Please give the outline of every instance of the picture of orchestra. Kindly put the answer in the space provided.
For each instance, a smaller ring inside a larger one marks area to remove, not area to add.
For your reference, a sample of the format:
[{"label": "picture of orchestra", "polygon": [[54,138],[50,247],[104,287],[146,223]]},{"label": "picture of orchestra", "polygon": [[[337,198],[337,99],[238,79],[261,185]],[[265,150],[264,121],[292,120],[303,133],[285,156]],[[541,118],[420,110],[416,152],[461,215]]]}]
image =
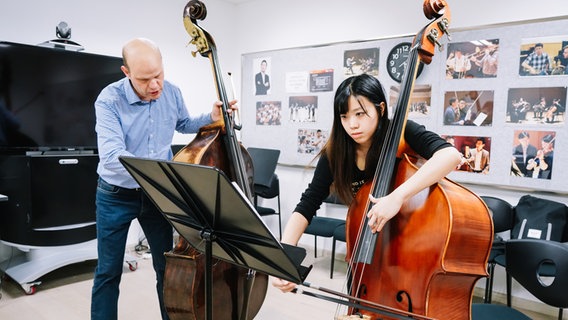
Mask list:
[{"label": "picture of orchestra", "polygon": [[494,92],[489,90],[481,91],[472,91],[456,91],[446,92],[444,97],[445,107],[443,115],[443,124],[446,125],[483,126],[492,126],[493,110]]},{"label": "picture of orchestra", "polygon": [[507,108],[507,113],[506,122],[512,123],[553,125],[560,125],[564,123],[564,116],[566,104],[567,87],[552,87],[550,88],[515,88],[509,89]]},{"label": "picture of orchestra", "polygon": [[272,126],[281,125],[282,113],[281,101],[260,101],[256,103],[256,125],[265,125]]},{"label": "picture of orchestra", "polygon": [[317,105],[318,97],[316,96],[291,96],[289,99],[289,120],[292,122],[316,122],[316,119],[318,104]]},{"label": "picture of orchestra", "polygon": [[522,76],[537,76],[564,75],[568,74],[567,65],[568,67],[568,36],[560,36],[558,37],[550,37],[535,39],[529,39],[523,40],[520,51],[520,61],[519,74]]},{"label": "picture of orchestra", "polygon": [[491,137],[454,136],[450,135],[441,135],[444,139],[455,147],[462,155],[462,162],[456,167],[455,171],[463,171],[481,174],[489,174],[490,166]]},{"label": "picture of orchestra", "polygon": [[349,50],[344,51],[344,75],[347,77],[360,74],[366,73],[375,76],[379,76],[379,48],[369,48],[365,49]]},{"label": "picture of orchestra", "polygon": [[[414,86],[409,99],[410,106],[408,112],[408,117],[414,119],[429,116],[431,107],[431,85],[418,85],[418,84]],[[397,104],[399,96],[400,86],[391,86],[389,96],[390,97],[389,104],[389,114],[393,114],[393,111]]]},{"label": "picture of orchestra", "polygon": [[511,176],[523,177],[541,179],[551,179],[554,155],[554,148],[556,137],[555,132],[545,131],[527,131],[519,130],[514,133],[515,137],[513,147],[511,169]]},{"label": "picture of orchestra", "polygon": [[484,78],[491,78],[497,76],[498,64],[499,39],[491,39],[489,40],[479,40],[467,42],[460,42],[454,43],[450,42],[448,45],[448,55],[446,61],[446,79]]},{"label": "picture of orchestra", "polygon": [[315,155],[320,152],[322,148],[326,142],[329,136],[329,132],[327,130],[315,129],[298,129],[297,152],[301,154],[308,154]]}]

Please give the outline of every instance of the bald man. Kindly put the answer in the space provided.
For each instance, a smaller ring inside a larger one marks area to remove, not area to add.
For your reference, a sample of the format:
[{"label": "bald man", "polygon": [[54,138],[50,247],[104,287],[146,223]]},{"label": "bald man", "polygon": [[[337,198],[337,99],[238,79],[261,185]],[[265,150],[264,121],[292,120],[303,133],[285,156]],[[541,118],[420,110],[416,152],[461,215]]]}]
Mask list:
[{"label": "bald man", "polygon": [[[112,320],[118,318],[118,297],[128,231],[132,220],[138,219],[148,242],[152,256],[154,269],[156,273],[157,289],[162,319],[168,319],[163,302],[163,281],[165,266],[165,259],[163,253],[172,249],[173,239],[173,228],[142,191],[140,187],[119,161],[119,156],[130,156],[163,160],[171,160],[173,156],[171,146],[174,130],[183,133],[196,133],[200,127],[222,119],[221,102],[214,103],[212,112],[193,117],[188,113],[179,88],[165,80],[161,53],[157,45],[150,40],[137,38],[127,42],[122,49],[124,78],[109,85],[101,91],[95,103],[96,121],[96,129],[98,140],[99,163],[97,170],[99,177],[96,195],[96,214],[98,249],[98,261],[95,272],[91,304],[91,320]],[[231,108],[234,108],[235,101],[231,101]]]}]

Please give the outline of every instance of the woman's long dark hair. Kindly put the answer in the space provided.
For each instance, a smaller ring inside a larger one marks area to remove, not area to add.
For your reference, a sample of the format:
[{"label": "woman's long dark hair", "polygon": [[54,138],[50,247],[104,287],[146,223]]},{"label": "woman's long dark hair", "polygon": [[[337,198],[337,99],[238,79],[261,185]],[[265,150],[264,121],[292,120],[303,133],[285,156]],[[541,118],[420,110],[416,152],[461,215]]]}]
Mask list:
[{"label": "woman's long dark hair", "polygon": [[[353,198],[352,184],[354,177],[356,149],[356,142],[347,134],[342,125],[340,116],[347,113],[348,109],[348,101],[350,96],[359,97],[366,97],[369,101],[373,103],[380,118],[377,128],[372,138],[372,142],[366,158],[365,175],[366,181],[373,178],[376,168],[380,152],[389,122],[388,115],[386,98],[381,84],[378,79],[366,74],[362,74],[346,79],[341,83],[336,91],[334,102],[334,119],[329,139],[321,152],[327,156],[334,179],[334,186],[332,192],[336,194],[345,204],[350,204]],[[365,113],[368,111],[362,106]],[[383,102],[383,108],[380,107]]]}]

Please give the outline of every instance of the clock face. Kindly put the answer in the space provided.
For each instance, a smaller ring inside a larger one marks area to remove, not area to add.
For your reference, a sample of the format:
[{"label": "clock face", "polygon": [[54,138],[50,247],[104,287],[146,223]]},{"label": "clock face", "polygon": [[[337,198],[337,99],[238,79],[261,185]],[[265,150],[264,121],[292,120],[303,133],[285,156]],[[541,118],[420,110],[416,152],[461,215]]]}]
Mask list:
[{"label": "clock face", "polygon": [[[408,63],[407,61],[411,48],[412,43],[408,42],[403,42],[396,45],[389,53],[387,57],[387,69],[388,73],[392,79],[398,82],[401,82],[405,70]],[[417,78],[422,71],[424,64],[420,62],[417,73]]]}]

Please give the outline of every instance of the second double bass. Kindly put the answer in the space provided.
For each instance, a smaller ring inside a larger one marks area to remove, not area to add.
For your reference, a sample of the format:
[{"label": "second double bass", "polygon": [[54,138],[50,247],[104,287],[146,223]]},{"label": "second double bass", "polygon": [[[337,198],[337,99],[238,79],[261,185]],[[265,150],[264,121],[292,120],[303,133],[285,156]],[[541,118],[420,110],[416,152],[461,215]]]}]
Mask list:
[{"label": "second double bass", "polygon": [[[337,302],[350,306],[346,313],[337,312],[336,317],[348,315],[354,318],[365,316],[374,319],[412,318],[419,319],[469,319],[473,286],[478,279],[486,275],[486,264],[493,234],[491,219],[487,208],[478,196],[445,178],[460,161],[459,152],[438,135],[407,119],[407,112],[419,58],[426,64],[430,63],[441,36],[447,32],[450,16],[446,1],[424,1],[424,12],[431,21],[417,36],[411,48],[396,110],[391,121],[388,116],[387,100],[381,82],[371,75],[363,74],[347,78],[339,85],[334,98],[334,118],[329,140],[322,150],[311,182],[304,193],[283,234],[283,241],[294,245],[301,236],[303,229],[330,191],[336,192],[344,203],[350,204],[346,227],[349,264],[347,294],[341,295],[346,301]],[[274,281],[274,285],[284,291],[294,290],[294,285],[283,281]],[[405,145],[427,160],[421,166]],[[369,194],[380,200],[369,201]]]},{"label": "second double bass", "polygon": [[[369,195],[386,200],[391,191],[408,185],[412,178],[420,174],[418,159],[410,153],[404,135],[406,124],[407,108],[419,59],[429,65],[440,36],[447,32],[450,16],[449,7],[444,0],[424,2],[425,15],[434,20],[416,36],[408,59],[407,70],[401,87],[399,99],[381,152],[374,179],[366,183],[359,191],[349,210],[346,229],[351,286],[351,293],[359,298],[390,307],[438,319],[470,319],[473,288],[478,279],[486,275],[486,264],[492,241],[493,229],[488,209],[477,195],[448,179],[443,179],[406,200],[396,215],[386,223],[379,233],[371,233],[373,223],[381,223],[381,219],[369,213],[373,204],[368,199]],[[373,313],[352,309],[351,312],[366,314],[374,317]]]}]

